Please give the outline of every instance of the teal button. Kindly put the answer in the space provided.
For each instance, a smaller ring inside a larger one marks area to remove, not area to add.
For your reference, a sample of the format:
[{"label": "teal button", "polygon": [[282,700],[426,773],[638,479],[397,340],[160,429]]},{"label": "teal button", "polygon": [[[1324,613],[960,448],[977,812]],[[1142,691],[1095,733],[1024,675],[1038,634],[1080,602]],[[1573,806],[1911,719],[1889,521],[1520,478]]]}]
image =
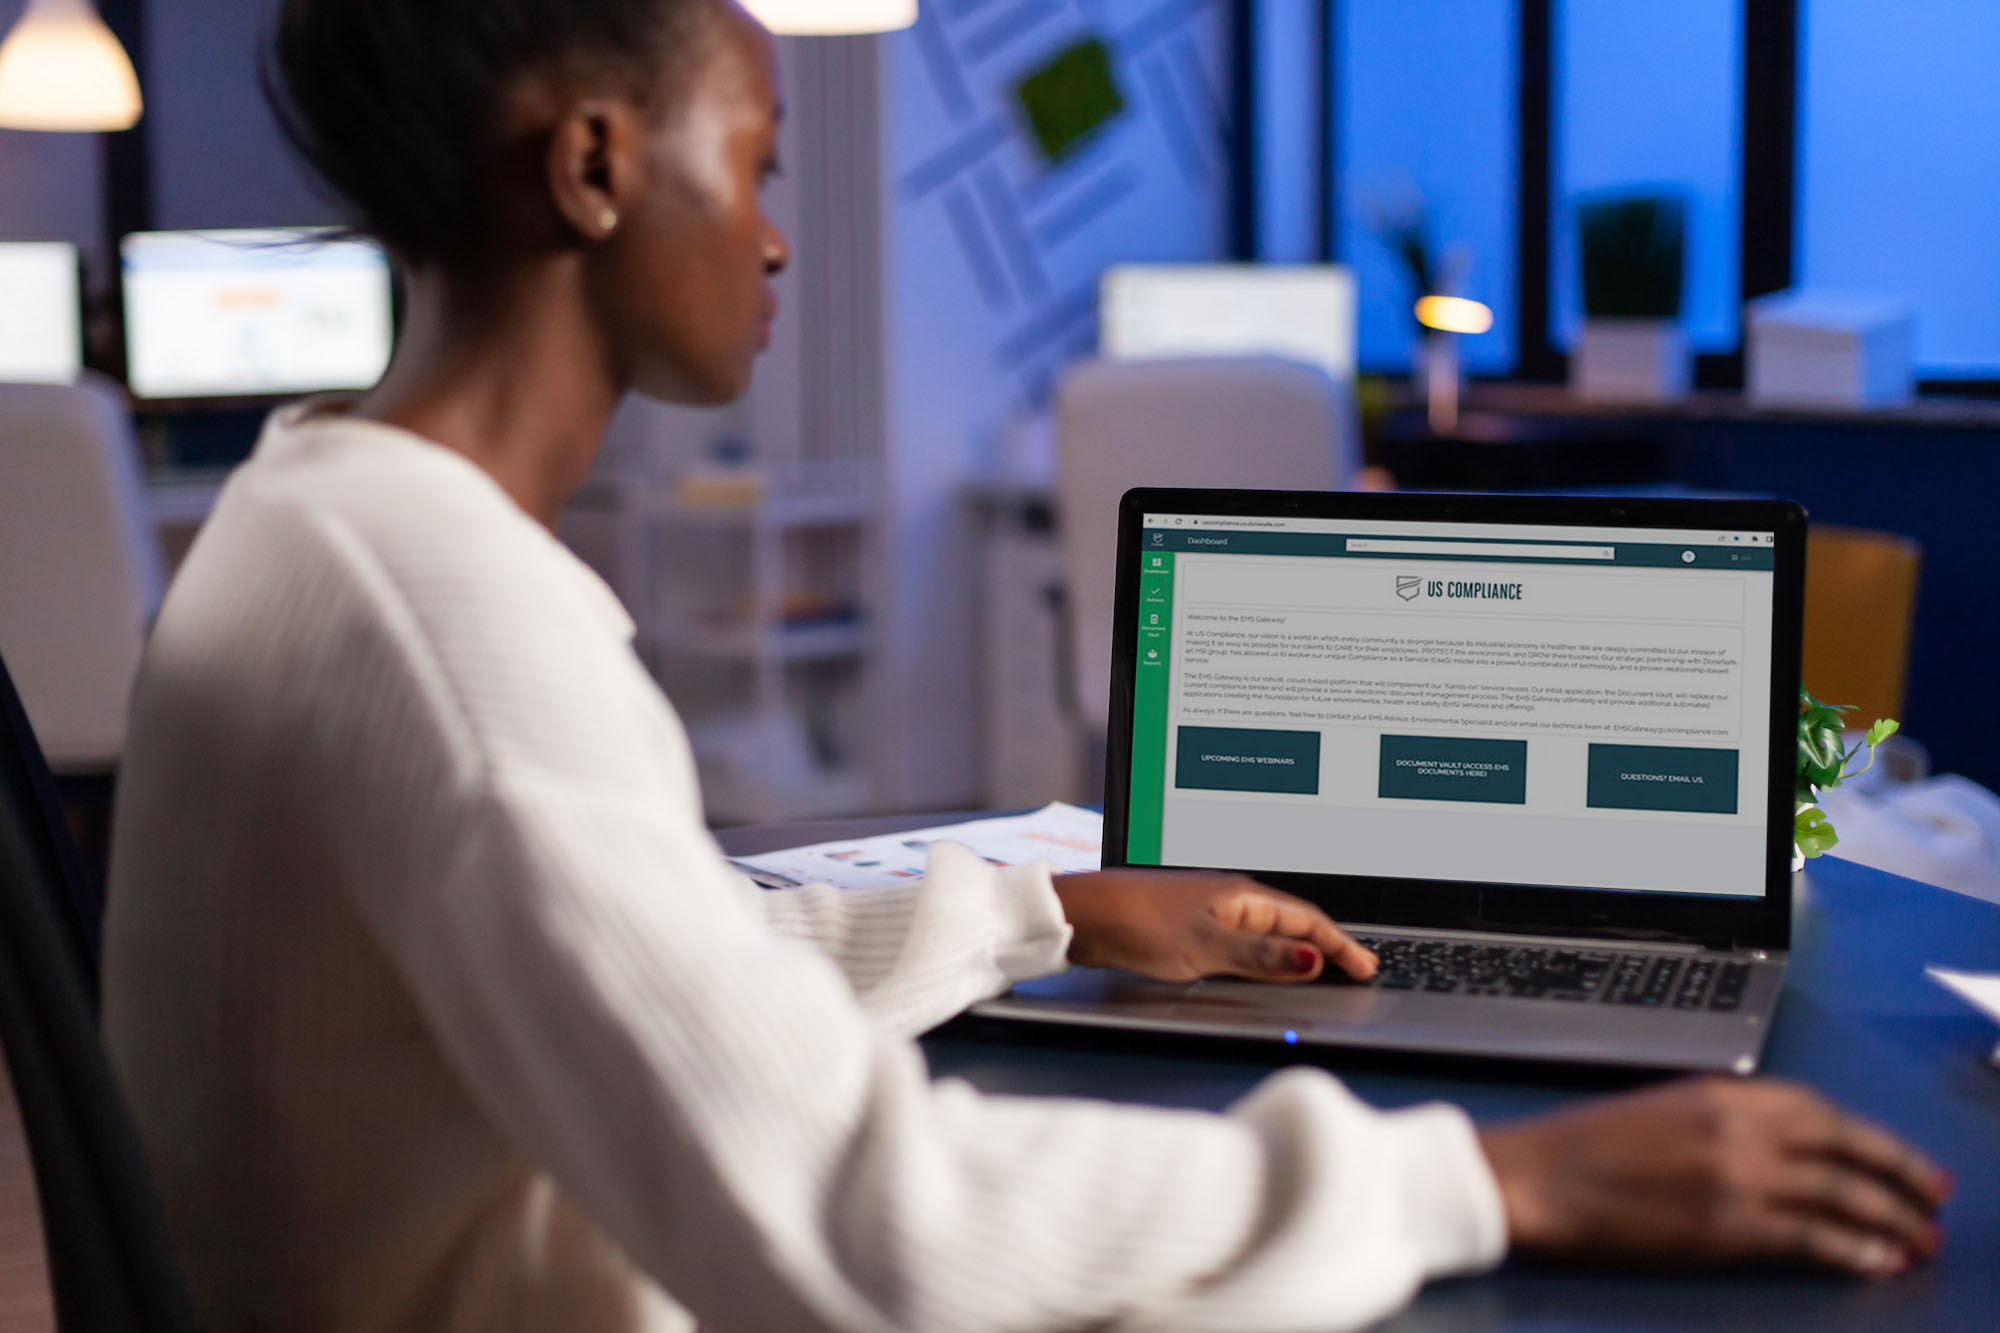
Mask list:
[{"label": "teal button", "polygon": [[1320,733],[1316,731],[1291,731],[1183,726],[1178,729],[1175,786],[1183,789],[1280,793],[1312,795],[1318,793]]},{"label": "teal button", "polygon": [[1733,750],[1592,744],[1589,748],[1587,802],[1590,808],[1732,814],[1738,811],[1739,752]]},{"label": "teal button", "polygon": [[1526,789],[1527,741],[1463,738],[1438,738],[1385,735],[1381,737],[1378,795],[1383,798],[1515,804],[1525,804]]}]

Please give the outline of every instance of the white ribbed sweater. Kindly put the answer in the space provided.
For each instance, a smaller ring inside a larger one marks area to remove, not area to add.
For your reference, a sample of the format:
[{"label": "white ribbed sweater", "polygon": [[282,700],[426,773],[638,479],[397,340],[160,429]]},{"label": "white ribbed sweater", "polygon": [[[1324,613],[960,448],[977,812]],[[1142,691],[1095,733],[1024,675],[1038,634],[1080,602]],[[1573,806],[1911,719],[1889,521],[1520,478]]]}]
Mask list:
[{"label": "white ribbed sweater", "polygon": [[1069,934],[1045,870],[1000,872],[957,848],[939,848],[922,883],[884,893],[760,892],[729,868],[706,832],[683,729],[630,650],[631,624],[606,588],[469,461],[399,430],[289,408],[228,487],[163,608],[138,689],[119,801],[107,949],[107,1039],[212,1328],[424,1333],[482,1330],[730,1330],[1323,1329],[1361,1324],[1397,1307],[1425,1277],[1493,1264],[1505,1245],[1499,1198],[1466,1120],[1448,1107],[1378,1115],[1318,1071],[1276,1076],[1227,1116],[985,1095],[928,1077],[913,1035],[1015,980],[1062,967]]}]

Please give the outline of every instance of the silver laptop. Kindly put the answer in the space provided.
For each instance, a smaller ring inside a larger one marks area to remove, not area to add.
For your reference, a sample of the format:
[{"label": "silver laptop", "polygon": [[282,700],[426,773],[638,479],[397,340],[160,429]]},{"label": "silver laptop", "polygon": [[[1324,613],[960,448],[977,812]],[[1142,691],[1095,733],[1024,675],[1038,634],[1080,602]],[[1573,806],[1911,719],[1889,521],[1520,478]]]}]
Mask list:
[{"label": "silver laptop", "polygon": [[1754,1071],[1778,1000],[1788,948],[1805,515],[1795,504],[1769,501],[1133,490],[1121,505],[1104,864],[1240,871],[1320,904],[1382,957],[1375,982],[1273,986],[1225,979],[1175,985],[1085,968],[1019,987],[973,1012],[1012,1020],[1321,1045],[1656,1068]]}]

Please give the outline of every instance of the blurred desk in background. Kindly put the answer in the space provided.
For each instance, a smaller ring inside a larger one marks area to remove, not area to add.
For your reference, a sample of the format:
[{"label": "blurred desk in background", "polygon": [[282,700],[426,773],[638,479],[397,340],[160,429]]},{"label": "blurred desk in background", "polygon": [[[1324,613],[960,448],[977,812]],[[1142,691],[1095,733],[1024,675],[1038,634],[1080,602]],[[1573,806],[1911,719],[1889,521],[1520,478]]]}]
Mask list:
[{"label": "blurred desk in background", "polygon": [[158,540],[165,569],[169,576],[177,569],[212,508],[232,469],[225,467],[180,468],[180,467],[148,468],[144,479],[143,510]]},{"label": "blurred desk in background", "polygon": [[1445,491],[1560,492],[1599,490],[1639,493],[1675,491],[1667,452],[1658,430],[1644,422],[1602,422],[1592,419],[1537,418],[1468,411],[1460,415],[1457,429],[1446,436],[1433,432],[1422,409],[1404,409],[1387,419],[1371,460],[1393,475],[1399,489]]},{"label": "blurred desk in background", "polygon": [[1920,397],[1906,404],[1865,410],[1758,407],[1740,393],[1698,389],[1679,400],[1660,404],[1598,402],[1579,398],[1561,384],[1474,382],[1462,401],[1465,412],[1519,418],[1533,418],[1649,428],[1662,421],[1693,423],[1789,423],[1828,426],[1866,425],[1928,430],[2000,430],[2000,399],[1937,397]]}]

